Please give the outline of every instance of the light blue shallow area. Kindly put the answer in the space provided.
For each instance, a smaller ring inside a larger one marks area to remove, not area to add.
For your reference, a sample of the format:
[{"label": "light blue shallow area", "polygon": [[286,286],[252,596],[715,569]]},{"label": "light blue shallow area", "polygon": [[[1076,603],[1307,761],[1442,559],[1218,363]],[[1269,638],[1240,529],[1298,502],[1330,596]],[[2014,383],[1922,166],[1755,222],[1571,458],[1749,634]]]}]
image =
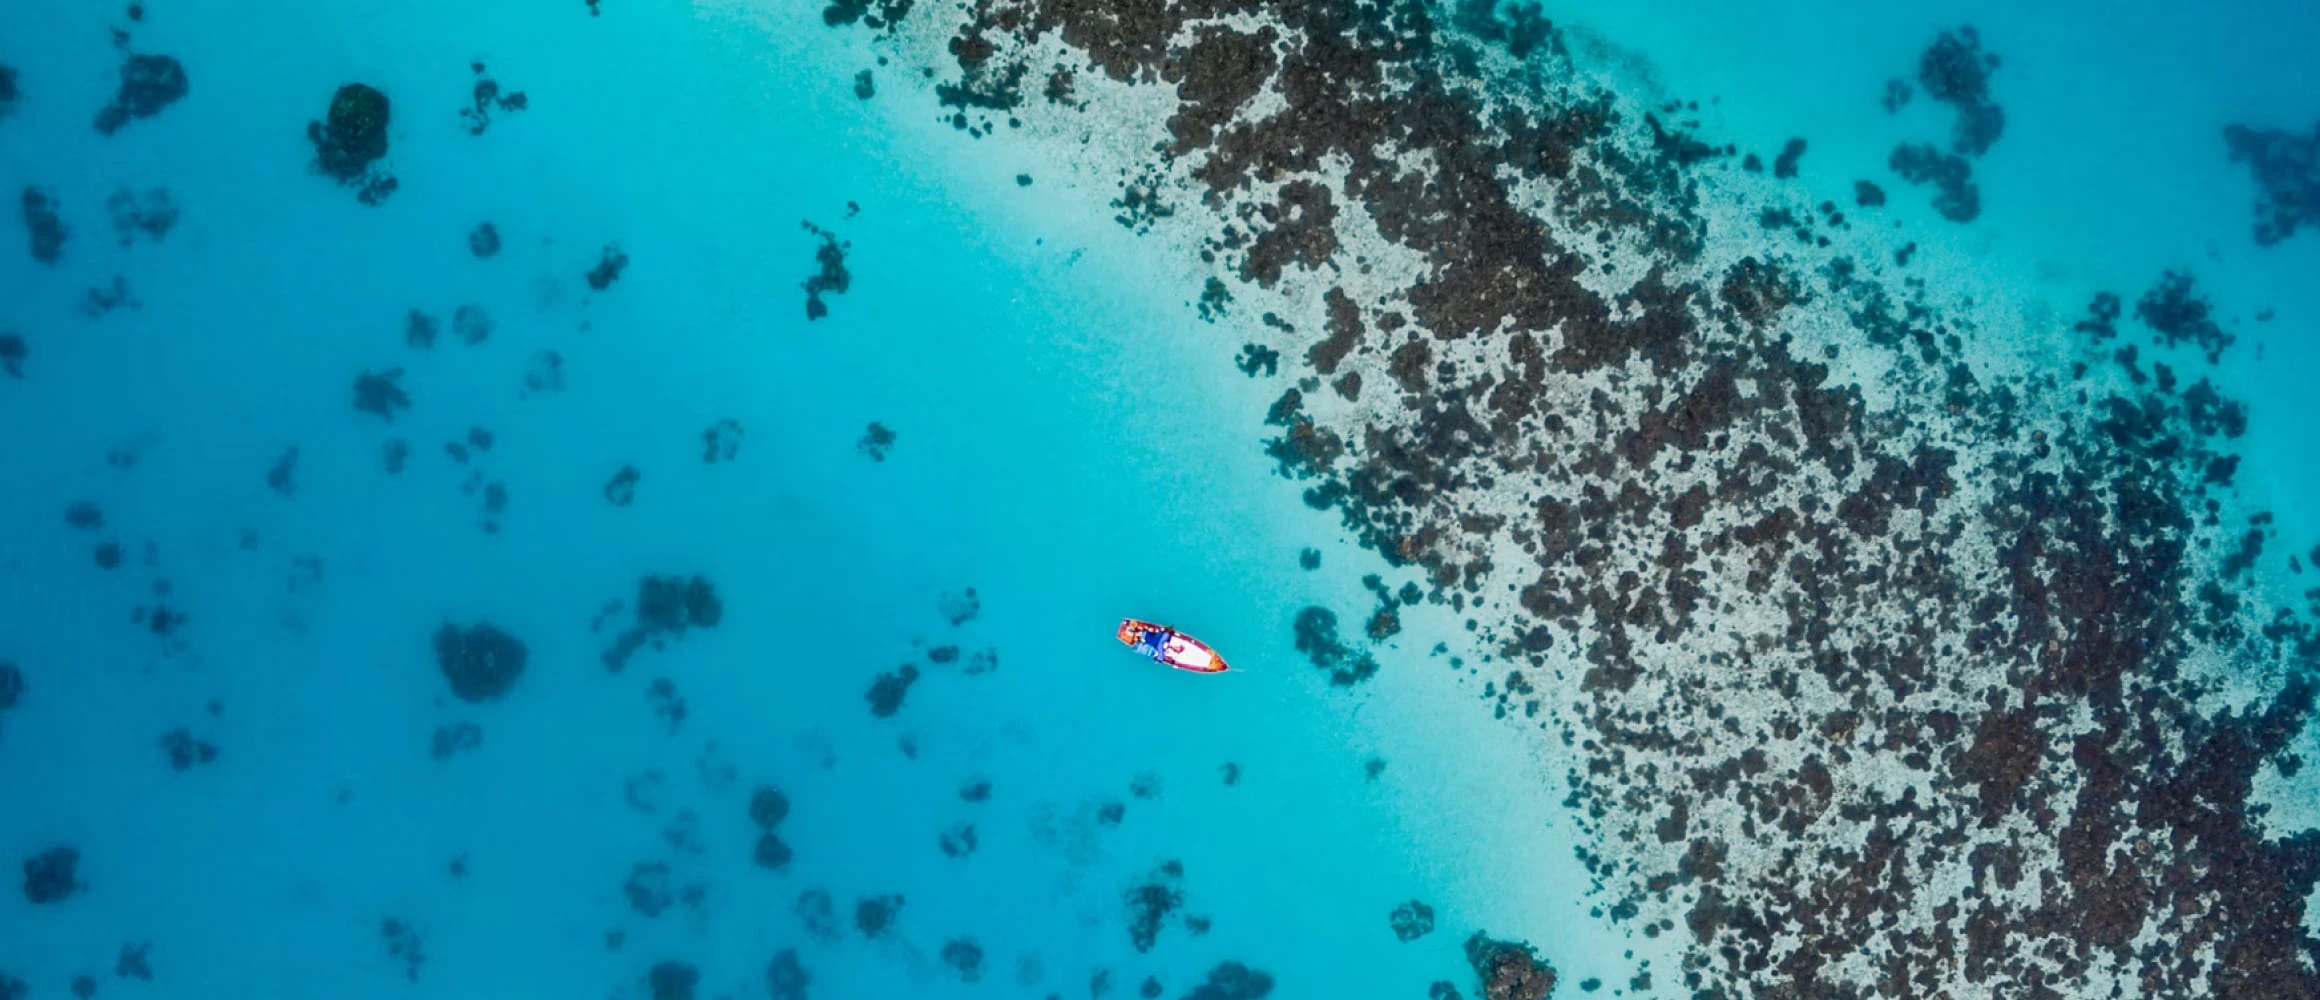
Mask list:
[{"label": "light blue shallow area", "polygon": [[[0,10],[0,61],[18,67],[24,99],[0,127],[0,188],[53,190],[72,233],[57,267],[0,253],[0,322],[30,341],[26,379],[1,383],[0,656],[25,671],[23,703],[0,720],[1,968],[49,997],[91,972],[105,991],[195,997],[640,995],[656,961],[696,964],[703,995],[757,996],[776,949],[797,947],[819,997],[1086,994],[1099,967],[1122,997],[1151,975],[1179,997],[1226,959],[1264,969],[1287,996],[1421,995],[1438,978],[1469,986],[1458,942],[1478,928],[1539,940],[1568,972],[1622,982],[1634,969],[1612,931],[1589,928],[1568,833],[1556,834],[1548,772],[1456,690],[1427,638],[1382,651],[1387,674],[1361,695],[1334,690],[1289,647],[1298,608],[1331,605],[1356,629],[1370,600],[1355,581],[1377,567],[1269,473],[1257,443],[1270,388],[1232,370],[1236,342],[1143,272],[1100,203],[1015,185],[1023,164],[947,130],[902,83],[865,105],[850,80],[874,58],[806,5],[776,11],[586,10],[573,3],[152,6],[128,48],[182,58],[191,96],[105,140],[88,126],[116,80],[118,11],[45,1]],[[391,95],[396,193],[376,209],[312,172],[304,125],[357,79]],[[725,617],[607,672],[603,652],[646,573],[712,580]],[[530,668],[503,700],[472,706],[452,698],[428,644],[437,626],[482,619],[526,642]],[[1124,614],[1178,623],[1221,648],[1240,671],[1218,679],[1169,674],[1115,644]],[[166,239],[116,246],[103,206],[114,189],[162,186],[184,213]],[[1131,948],[1123,894],[1175,859],[1186,899],[1148,955]],[[80,850],[78,897],[35,907],[14,887],[17,860],[60,843]],[[852,288],[808,323],[801,288],[819,245],[806,220],[848,242]],[[764,782],[790,796],[785,872],[751,865],[750,790]],[[662,863],[705,898],[645,919],[621,890],[635,863]],[[349,406],[357,374],[400,366],[414,408],[388,423]],[[466,134],[471,59],[531,105]],[[904,662],[924,673],[893,718],[873,718],[864,692]],[[833,895],[843,939],[814,941],[792,912],[805,889]],[[1386,913],[1412,897],[1437,907],[1440,929],[1414,944],[1396,942]],[[176,726],[220,747],[217,762],[173,773],[159,739]],[[896,929],[872,942],[851,927],[856,899],[903,895]],[[387,918],[415,927],[426,955],[415,984],[381,936]],[[746,429],[736,460],[704,465],[700,433],[728,417]],[[483,746],[444,761],[428,754],[438,725],[478,723]],[[124,942],[152,942],[153,984],[114,980],[113,959]],[[122,275],[140,306],[82,315],[82,291]],[[963,984],[939,954],[955,938],[984,949],[982,980]],[[614,286],[592,291],[582,276],[614,242],[634,261]],[[488,341],[461,344],[450,315],[470,304],[495,318]],[[539,351],[559,353],[568,389],[526,393]],[[642,472],[632,507],[612,507],[600,491],[624,463]],[[403,344],[411,308],[444,323],[432,350]],[[930,648],[996,656],[987,674],[929,663]],[[157,602],[187,617],[168,638],[130,620]],[[648,691],[669,678],[687,713],[672,732]],[[937,840],[961,822],[978,831],[972,857],[945,857]],[[883,462],[856,448],[872,420],[899,435]],[[954,627],[943,596],[973,587],[981,613]],[[63,511],[80,500],[102,508],[101,530],[69,530]],[[269,488],[267,470],[296,446],[295,494]],[[479,261],[466,233],[489,219],[506,246]],[[443,451],[475,426],[494,436],[463,465]],[[485,483],[508,491],[496,534],[482,528]],[[380,453],[390,436],[409,441],[409,468],[389,476]],[[110,539],[129,554],[109,573],[90,554]],[[1304,545],[1326,552],[1321,573],[1297,568]]]}]

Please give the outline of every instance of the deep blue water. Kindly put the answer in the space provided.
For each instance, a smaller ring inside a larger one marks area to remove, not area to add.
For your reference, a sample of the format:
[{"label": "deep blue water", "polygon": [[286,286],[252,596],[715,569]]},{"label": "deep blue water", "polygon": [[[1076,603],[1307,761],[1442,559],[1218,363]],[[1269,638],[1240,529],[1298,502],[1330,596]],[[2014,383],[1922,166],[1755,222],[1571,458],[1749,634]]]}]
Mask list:
[{"label": "deep blue water", "polygon": [[[853,93],[871,50],[804,3],[743,10],[541,0],[502,4],[149,3],[134,23],[118,7],[22,0],[0,9],[0,55],[22,95],[0,118],[0,191],[44,190],[68,232],[56,262],[0,252],[0,330],[24,337],[22,376],[0,378],[0,659],[21,669],[23,693],[0,717],[0,855],[14,865],[60,845],[77,851],[77,894],[52,904],[0,894],[0,969],[44,998],[91,974],[100,991],[193,997],[642,995],[658,962],[697,968],[704,996],[760,996],[771,957],[795,948],[818,996],[1085,995],[1099,969],[1123,997],[1152,976],[1174,998],[1230,959],[1261,965],[1284,997],[1421,996],[1436,979],[1468,984],[1458,944],[1477,929],[1532,940],[1565,975],[1623,988],[1654,946],[1592,915],[1559,780],[1567,751],[1495,723],[1443,663],[1466,649],[1452,618],[1416,615],[1369,686],[1337,691],[1291,648],[1292,620],[1308,605],[1357,616],[1378,563],[1269,470],[1258,421],[1277,390],[1233,370],[1234,329],[1197,322],[1180,269],[1112,223],[1108,192],[1060,184],[1024,149],[943,127],[902,70],[879,67],[875,101]],[[2204,284],[2252,342],[2226,369],[2253,409],[2246,483],[2294,551],[2320,538],[2304,385],[2320,371],[2320,233],[2259,251],[2246,241],[2251,190],[2216,138],[2225,123],[2309,127],[2320,24],[2301,4],[2211,11],[1950,4],[1896,12],[1793,2],[1769,9],[1587,4],[1549,14],[1623,52],[1670,93],[1716,96],[1707,129],[1757,149],[1809,134],[1801,181],[1838,195],[1923,122],[1882,113],[1875,95],[1940,28],[1969,20],[2006,60],[1994,79],[2010,132],[1980,164],[1986,219],[1951,234],[1904,188],[1894,200],[1936,269],[2018,296],[2022,311],[2074,314],[2094,287],[2140,287],[2168,266],[2198,265]],[[391,194],[377,207],[314,171],[305,126],[358,79],[392,97]],[[500,697],[456,698],[431,646],[438,629],[483,621],[523,643],[527,668]],[[723,616],[604,666],[648,576],[706,581]],[[1239,670],[1219,679],[1169,675],[1113,642],[1123,614],[1178,623],[1220,648]],[[129,50],[182,59],[187,97],[106,137],[89,125],[120,79]],[[116,232],[108,198],[163,189],[179,214],[164,236]],[[760,786],[786,795],[785,865],[761,866],[748,807]],[[1127,893],[1154,882],[1183,894],[1149,951],[1133,943]],[[803,289],[824,239],[842,241],[848,285],[809,320]],[[349,406],[357,377],[395,370],[411,405],[388,420]],[[461,117],[480,75],[528,98],[475,136]],[[649,915],[623,889],[641,866],[664,866],[673,902]],[[1387,913],[1414,898],[1439,914],[1433,935],[1397,943]],[[891,715],[874,715],[868,692],[907,663],[917,678]],[[904,901],[883,934],[856,928],[856,902],[890,894]],[[824,940],[796,912],[809,891],[833,900],[838,928]],[[216,757],[173,769],[163,738],[177,729]],[[115,976],[124,946],[150,944],[150,982]],[[134,301],[93,314],[84,303],[118,276]],[[481,743],[439,758],[432,742],[465,723]],[[629,263],[602,289],[586,278],[612,247]],[[971,982],[943,954],[956,941],[980,949]],[[414,309],[439,325],[431,347],[408,342]],[[425,959],[398,952],[384,921],[410,928]],[[606,496],[623,466],[638,472],[628,504]],[[480,258],[468,241],[488,221],[502,246]],[[490,322],[477,344],[460,334],[461,308]]]}]

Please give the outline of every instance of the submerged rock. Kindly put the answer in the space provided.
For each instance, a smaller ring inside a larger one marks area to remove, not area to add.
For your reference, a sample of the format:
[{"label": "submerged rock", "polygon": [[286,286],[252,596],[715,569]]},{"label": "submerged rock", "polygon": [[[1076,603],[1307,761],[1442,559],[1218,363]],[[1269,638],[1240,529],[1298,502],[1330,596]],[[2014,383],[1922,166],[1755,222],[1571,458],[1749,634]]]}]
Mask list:
[{"label": "submerged rock", "polygon": [[915,665],[905,664],[890,672],[883,672],[879,674],[865,695],[873,717],[884,718],[893,716],[900,708],[909,689],[920,677],[920,672]]},{"label": "submerged rock", "polygon": [[2212,317],[2212,307],[2206,298],[2195,290],[2192,275],[2181,271],[2170,271],[2137,302],[2136,315],[2157,334],[2159,343],[2170,348],[2189,342],[2200,349],[2210,363],[2218,361],[2222,353],[2236,340],[2235,336],[2221,328]]},{"label": "submerged rock", "polygon": [[437,760],[446,760],[463,752],[479,748],[483,739],[483,730],[476,723],[463,721],[439,726],[431,737],[430,756]]},{"label": "submerged rock", "polygon": [[1398,941],[1406,943],[1415,941],[1432,932],[1435,926],[1435,914],[1433,908],[1424,902],[1412,899],[1395,907],[1389,917],[1390,925]]},{"label": "submerged rock", "polygon": [[366,84],[350,82],[336,90],[324,121],[309,123],[309,137],[317,149],[316,167],[325,174],[345,183],[360,177],[388,151],[389,139],[387,130],[391,119],[391,102],[384,93]]},{"label": "submerged rock", "polygon": [[858,451],[878,462],[883,462],[897,438],[896,432],[882,423],[873,421],[868,426],[863,436],[857,444]]},{"label": "submerged rock", "polygon": [[803,966],[795,948],[783,948],[775,954],[768,964],[765,975],[768,1000],[806,1000],[812,977]]},{"label": "submerged rock", "polygon": [[184,68],[176,58],[165,55],[140,54],[129,56],[120,68],[120,84],[112,101],[95,116],[94,126],[99,133],[110,136],[133,120],[152,117],[187,95],[189,84]]},{"label": "submerged rock", "polygon": [[2290,237],[2300,228],[2320,225],[2320,123],[2304,131],[2252,127],[2236,124],[2226,127],[2223,136],[2231,163],[2246,163],[2258,188],[2253,237],[2258,246],[2272,246]]},{"label": "submerged rock", "polygon": [[168,191],[162,188],[152,188],[140,194],[127,188],[120,188],[107,198],[107,209],[119,246],[130,246],[139,234],[157,242],[163,239],[174,226],[180,213]]},{"label": "submerged rock", "polygon": [[674,960],[664,960],[654,965],[648,973],[647,982],[652,1000],[693,1000],[700,977],[698,969],[692,964]]},{"label": "submerged rock", "polygon": [[635,864],[622,887],[623,894],[634,912],[647,918],[657,918],[674,903],[676,894],[669,865],[657,862],[641,862]]},{"label": "submerged rock", "polygon": [[735,460],[746,432],[738,420],[723,417],[700,434],[703,446],[702,463],[713,464]]},{"label": "submerged rock", "polygon": [[938,845],[945,856],[953,858],[964,858],[973,854],[979,846],[979,837],[973,824],[961,822],[947,828],[939,837]]},{"label": "submerged rock", "polygon": [[815,255],[817,270],[806,278],[801,287],[806,291],[806,314],[809,321],[827,317],[829,309],[824,296],[843,294],[850,289],[851,276],[845,265],[847,248],[851,245],[840,241],[836,236],[808,222],[803,227],[822,241]]},{"label": "submerged rock", "polygon": [[430,349],[434,346],[440,332],[440,321],[418,309],[412,309],[407,312],[404,328],[406,344],[413,349],[422,350]]},{"label": "submerged rock", "polygon": [[784,870],[794,857],[794,849],[776,834],[768,830],[758,836],[752,854],[752,859],[755,864],[766,869],[777,871]]},{"label": "submerged rock", "polygon": [[20,208],[29,239],[29,252],[36,262],[46,265],[55,265],[61,258],[61,252],[68,233],[57,210],[57,203],[53,196],[43,189],[27,185],[20,197]]},{"label": "submerged rock", "polygon": [[66,525],[77,530],[90,531],[101,529],[104,525],[105,519],[101,508],[93,502],[84,500],[68,503],[64,513],[64,520]]},{"label": "submerged rock", "polygon": [[1338,634],[1338,617],[1333,611],[1317,606],[1309,606],[1299,612],[1294,622],[1294,648],[1304,654],[1315,668],[1327,671],[1334,686],[1354,686],[1375,675],[1379,667],[1373,656],[1343,641]]},{"label": "submerged rock", "polygon": [[1889,157],[1888,166],[1904,180],[1914,185],[1932,184],[1937,192],[1932,204],[1939,215],[1953,222],[1969,222],[1979,217],[1980,209],[1978,186],[1973,182],[1970,165],[1962,156],[1943,153],[1929,144],[1917,143],[1898,146]]},{"label": "submerged rock", "polygon": [[602,249],[598,263],[585,274],[585,281],[592,290],[603,291],[612,286],[624,273],[629,263],[629,256],[616,244],[609,244]]},{"label": "submerged rock", "polygon": [[840,932],[833,899],[828,891],[820,889],[808,889],[801,892],[792,909],[808,936],[820,941],[828,942],[836,940]]},{"label": "submerged rock", "polygon": [[503,91],[501,85],[486,73],[486,66],[480,61],[470,64],[476,79],[471,90],[471,104],[461,110],[460,115],[472,136],[481,136],[488,130],[494,110],[512,112],[525,110],[528,106],[528,96],[522,91]]},{"label": "submerged rock", "polygon": [[885,894],[863,898],[858,901],[855,912],[855,922],[858,929],[865,937],[877,937],[886,932],[897,917],[905,901],[903,896],[896,894]]},{"label": "submerged rock", "polygon": [[391,423],[397,412],[410,409],[410,398],[398,383],[404,371],[400,366],[380,371],[366,371],[359,374],[353,385],[353,406],[356,411],[375,415]]},{"label": "submerged rock", "polygon": [[1150,952],[1167,917],[1182,908],[1186,898],[1179,886],[1183,873],[1182,863],[1172,860],[1162,864],[1150,877],[1125,892],[1124,897],[1127,910],[1131,944],[1138,953]]},{"label": "submerged rock", "polygon": [[786,795],[774,786],[760,785],[753,792],[748,814],[752,823],[761,829],[770,830],[786,819],[790,811],[790,803]]},{"label": "submerged rock", "polygon": [[526,666],[527,650],[522,642],[488,622],[479,622],[464,629],[448,623],[435,632],[433,643],[439,666],[454,694],[464,701],[476,703],[499,699],[520,678]]},{"label": "submerged rock", "polygon": [[[722,619],[723,605],[711,582],[697,574],[689,579],[674,575],[648,575],[641,580],[636,606],[634,626],[623,631],[599,658],[609,671],[620,673],[637,650],[667,638],[680,638],[691,629],[715,627]],[[624,485],[619,475],[607,486],[606,497],[619,506],[627,489],[633,489],[633,477]]]},{"label": "submerged rock", "polygon": [[1259,1000],[1270,995],[1274,985],[1273,977],[1269,974],[1236,961],[1224,961],[1212,968],[1204,982],[1185,995],[1183,1000]]},{"label": "submerged rock", "polygon": [[502,246],[502,239],[494,223],[487,221],[476,226],[468,235],[468,245],[472,255],[480,259],[487,259],[498,254]]},{"label": "submerged rock", "polygon": [[971,983],[979,980],[985,953],[980,945],[970,938],[959,938],[947,942],[940,951],[943,961],[959,975],[962,981]]},{"label": "submerged rock", "polygon": [[981,609],[980,598],[975,588],[969,587],[959,591],[946,592],[940,597],[939,610],[945,620],[954,627],[961,626],[978,616]]},{"label": "submerged rock", "polygon": [[527,365],[524,383],[526,393],[535,392],[548,393],[561,392],[565,387],[565,377],[563,371],[563,359],[560,353],[553,349],[542,349],[534,354]]},{"label": "submerged rock", "polygon": [[1556,982],[1556,974],[1528,943],[1491,939],[1480,931],[1466,941],[1464,949],[1468,962],[1481,982],[1481,1000],[1547,1000]]},{"label": "submerged rock", "polygon": [[394,179],[374,172],[373,166],[388,153],[391,104],[386,94],[364,83],[349,83],[337,88],[324,120],[309,122],[308,137],[317,152],[313,168],[344,186],[359,187],[358,198],[368,204],[378,204],[397,187]]},{"label": "submerged rock", "polygon": [[1989,98],[1988,74],[2000,63],[1996,56],[1982,52],[1978,33],[1971,26],[1941,33],[1920,58],[1919,81],[1928,97],[1954,106],[1958,116],[1953,127],[1952,150],[1962,156],[1979,156],[1990,148],[2003,132],[2005,117],[2002,109]]},{"label": "submerged rock", "polygon": [[1774,161],[1774,177],[1784,179],[1796,177],[1798,172],[1797,165],[1807,148],[1807,141],[1801,138],[1790,138]]},{"label": "submerged rock", "polygon": [[118,978],[151,981],[153,976],[149,955],[152,946],[150,941],[137,942],[123,942],[113,970]]},{"label": "submerged rock", "polygon": [[187,729],[180,727],[166,732],[161,740],[161,746],[173,770],[183,772],[197,765],[213,762],[219,752],[214,744],[193,737]]},{"label": "submerged rock", "polygon": [[83,887],[77,878],[77,866],[80,859],[80,852],[72,846],[57,846],[38,853],[26,859],[22,864],[24,897],[32,904],[43,905],[58,903],[79,893]]},{"label": "submerged rock", "polygon": [[453,333],[461,343],[468,346],[478,346],[490,337],[494,329],[494,323],[488,311],[479,305],[470,304],[457,307],[454,311],[452,319]]},{"label": "submerged rock", "polygon": [[624,465],[603,485],[602,492],[607,502],[616,507],[627,507],[633,503],[636,487],[641,477],[641,472],[632,465]]},{"label": "submerged rock", "polygon": [[415,928],[406,921],[395,918],[387,918],[381,922],[381,935],[390,957],[403,964],[406,980],[418,981],[425,959],[424,948]]},{"label": "submerged rock", "polygon": [[289,446],[269,468],[266,478],[269,488],[284,496],[294,496],[297,490],[296,474],[300,456],[300,449],[296,446]]}]

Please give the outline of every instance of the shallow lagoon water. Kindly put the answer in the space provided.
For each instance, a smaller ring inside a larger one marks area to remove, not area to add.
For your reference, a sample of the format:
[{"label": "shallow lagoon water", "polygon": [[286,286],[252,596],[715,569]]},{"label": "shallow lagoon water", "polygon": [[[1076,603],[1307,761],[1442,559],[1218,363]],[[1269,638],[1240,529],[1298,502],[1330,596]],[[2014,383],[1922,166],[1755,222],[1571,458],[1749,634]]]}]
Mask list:
[{"label": "shallow lagoon water", "polygon": [[[1229,364],[1247,330],[1197,319],[1194,273],[1113,224],[1108,192],[1003,137],[978,142],[942,123],[911,73],[804,6],[632,10],[608,0],[595,18],[581,5],[147,8],[143,19],[39,3],[0,15],[0,52],[24,94],[0,124],[0,180],[52,190],[71,232],[58,265],[0,256],[9,327],[28,336],[26,378],[0,383],[11,441],[0,657],[23,668],[26,692],[0,722],[10,856],[74,844],[84,891],[57,905],[0,900],[0,970],[55,996],[78,974],[167,995],[495,995],[587,991],[644,996],[656,962],[694,965],[703,995],[759,995],[772,955],[796,947],[820,997],[936,992],[1083,995],[1096,968],[1125,996],[1149,975],[1181,997],[1227,960],[1263,969],[1281,996],[1421,996],[1438,979],[1474,991],[1458,944],[1477,929],[1538,944],[1564,978],[1621,992],[1660,944],[1599,918],[1559,776],[1577,754],[1491,716],[1447,660],[1482,655],[1447,612],[1413,607],[1368,685],[1336,690],[1290,644],[1299,610],[1329,606],[1357,636],[1380,564],[1271,471],[1259,422],[1280,389]],[[2051,309],[2075,309],[2087,283],[2139,282],[2165,247],[2083,261],[2071,215],[2023,222],[2041,117],[2012,87],[2039,51],[1997,19],[1942,11],[1818,64],[1809,53],[1743,94],[1750,69],[1673,79],[1707,26],[1574,13],[1567,19],[1639,54],[1671,92],[1725,94],[1709,126],[1768,151],[1789,131],[1812,137],[1801,179],[1842,190],[1847,147],[1792,81],[1842,75],[1867,119],[1883,75],[1906,75],[1927,34],[1969,16],[2008,61],[1993,83],[2015,130],[1983,161],[1987,219],[1953,240],[1895,184],[1895,203],[1936,269],[1992,258],[1971,281],[2018,288],[2011,260],[2058,260]],[[395,192],[374,208],[312,171],[304,127],[350,79],[392,95]],[[711,580],[725,614],[610,673],[601,662],[649,573]],[[504,698],[474,706],[452,698],[428,644],[438,626],[482,619],[524,640],[530,666]],[[86,123],[116,81],[115,25],[135,51],[178,55],[193,82],[187,99],[102,139]],[[1177,622],[1219,646],[1243,674],[1179,678],[1135,659],[1109,637],[1121,614]],[[2252,369],[2260,500],[2306,496],[2293,473],[2292,390],[2262,395],[2283,364]],[[183,215],[165,237],[117,244],[104,204],[118,188],[166,188]],[[1184,904],[1145,954],[1132,947],[1124,893],[1179,860]],[[2213,148],[2160,164],[2204,185],[2218,242],[2245,231],[2245,199]],[[822,243],[806,222],[844,242],[849,286],[809,322],[802,290]],[[783,871],[753,865],[752,788],[786,792]],[[355,376],[398,366],[413,406],[388,422],[347,406]],[[705,894],[646,917],[622,887],[642,862]],[[471,61],[530,102],[470,136]],[[920,675],[891,717],[873,716],[864,692],[906,662]],[[895,928],[870,940],[851,921],[856,899],[903,896]],[[835,900],[840,939],[820,940],[795,913],[809,888]],[[1434,907],[1437,929],[1397,943],[1386,914],[1409,898]],[[161,739],[182,726],[217,759],[173,772]],[[428,752],[438,726],[478,724],[482,745],[440,761]],[[152,983],[112,981],[123,943],[151,942]],[[2230,250],[2254,274],[2312,254],[2311,235],[2261,254]],[[80,303],[118,273],[139,304],[90,317]],[[704,463],[702,434],[727,419],[743,428],[734,458]],[[467,304],[493,317],[488,339],[463,344],[451,316]],[[2277,352],[2311,313],[2280,285]],[[605,289],[584,278],[614,244],[631,262]],[[526,388],[542,351],[556,351],[564,389]],[[431,349],[405,343],[410,309],[443,323]],[[608,503],[606,482],[624,464],[640,470],[631,504]],[[130,615],[159,605],[187,616],[165,637]],[[971,983],[943,955],[964,939],[984,956]],[[70,528],[62,512],[84,500],[103,510],[102,528]],[[2246,303],[2229,267],[2206,266],[2219,300]],[[485,260],[466,241],[487,220],[505,245]],[[414,929],[425,961],[392,945],[387,919]],[[978,831],[968,858],[940,849],[960,823]],[[944,612],[971,586],[978,613],[954,626]],[[861,442],[873,421],[896,434],[878,459]],[[402,473],[381,467],[389,438],[411,446]],[[100,570],[92,548],[120,543],[124,564]],[[295,446],[291,491],[268,479]]]}]

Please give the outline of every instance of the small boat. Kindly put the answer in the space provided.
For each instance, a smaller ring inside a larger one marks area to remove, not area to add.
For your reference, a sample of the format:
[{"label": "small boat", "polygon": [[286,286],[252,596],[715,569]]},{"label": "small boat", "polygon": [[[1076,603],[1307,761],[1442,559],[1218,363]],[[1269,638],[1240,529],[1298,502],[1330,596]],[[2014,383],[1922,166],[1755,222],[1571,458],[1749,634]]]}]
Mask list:
[{"label": "small boat", "polygon": [[1171,627],[1131,618],[1122,620],[1116,635],[1121,642],[1152,659],[1173,668],[1189,672],[1208,674],[1225,672],[1228,668],[1222,657],[1206,644]]}]

